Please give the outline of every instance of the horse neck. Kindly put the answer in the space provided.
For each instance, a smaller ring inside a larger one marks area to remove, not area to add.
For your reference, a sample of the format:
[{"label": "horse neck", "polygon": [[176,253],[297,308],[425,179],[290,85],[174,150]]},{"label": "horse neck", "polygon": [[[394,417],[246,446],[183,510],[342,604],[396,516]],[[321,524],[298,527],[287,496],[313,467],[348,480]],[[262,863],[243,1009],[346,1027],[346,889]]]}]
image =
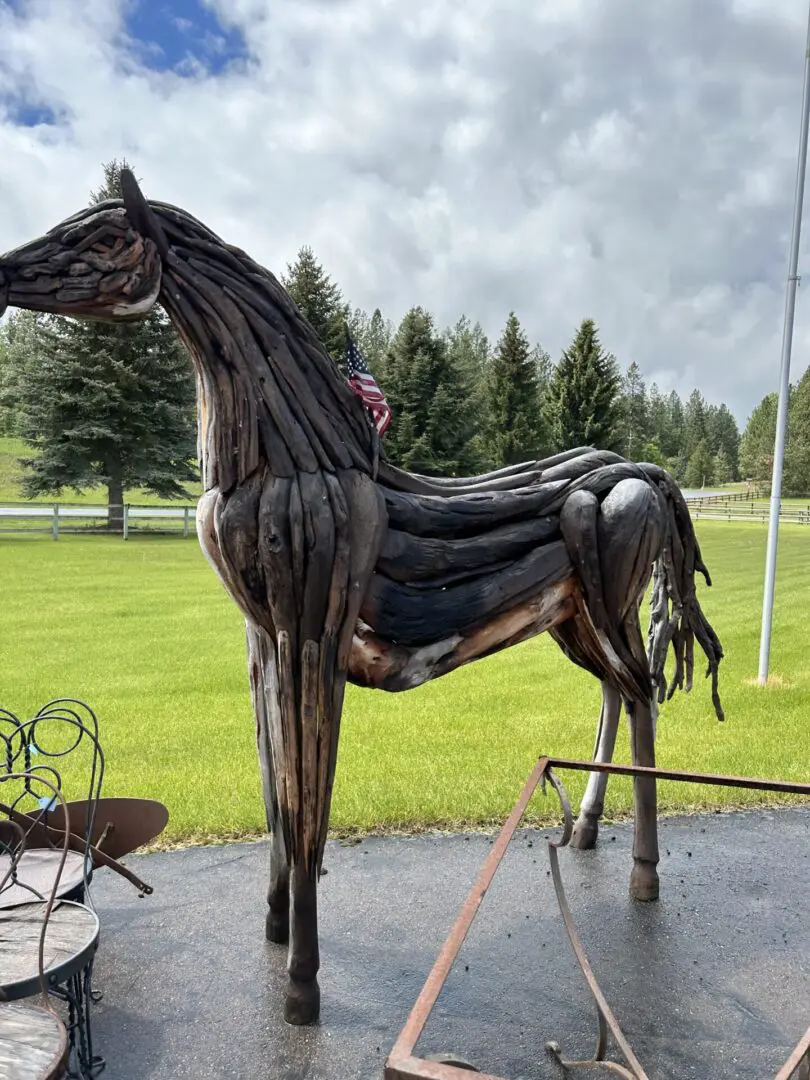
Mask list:
[{"label": "horse neck", "polygon": [[364,409],[315,334],[284,289],[272,275],[241,252],[201,233],[202,227],[190,220],[184,230],[172,222],[170,252],[165,260],[161,301],[191,354],[197,373],[199,404],[199,445],[205,490],[217,487],[225,494],[265,467],[278,476],[293,476],[296,472],[333,471],[345,468],[373,469],[377,437]]}]

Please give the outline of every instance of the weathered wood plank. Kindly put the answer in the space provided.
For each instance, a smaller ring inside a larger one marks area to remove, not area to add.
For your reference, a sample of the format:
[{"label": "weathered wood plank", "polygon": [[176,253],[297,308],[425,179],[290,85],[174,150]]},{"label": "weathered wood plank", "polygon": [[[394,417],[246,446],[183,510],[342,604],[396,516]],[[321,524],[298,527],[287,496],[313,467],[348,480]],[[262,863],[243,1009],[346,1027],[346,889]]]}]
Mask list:
[{"label": "weathered wood plank", "polygon": [[376,568],[378,572],[393,580],[411,584],[424,579],[433,579],[448,574],[499,565],[504,561],[520,557],[533,547],[559,537],[561,520],[555,515],[544,515],[527,521],[498,527],[466,538],[447,539],[419,536],[394,528],[387,529]]},{"label": "weathered wood plank", "polygon": [[573,569],[564,541],[555,541],[537,548],[500,571],[480,576],[469,582],[443,587],[416,590],[376,574],[372,578],[360,609],[360,616],[381,638],[407,645],[426,645],[461,632],[466,628],[485,621],[501,613],[524,594],[538,593],[572,574]]},{"label": "weathered wood plank", "polygon": [[357,685],[393,692],[405,691],[442,676],[466,664],[540,634],[560,625],[569,625],[576,612],[575,592],[577,583],[572,575],[546,589],[536,598],[519,604],[478,626],[424,646],[410,647],[381,638],[364,623],[358,623],[353,642],[349,673],[350,681]]},{"label": "weathered wood plank", "polygon": [[394,528],[416,536],[439,538],[467,538],[476,536],[483,531],[513,522],[550,514],[559,511],[570,484],[564,479],[541,485],[504,492],[485,492],[476,494],[447,497],[414,495],[383,488],[389,521]]}]

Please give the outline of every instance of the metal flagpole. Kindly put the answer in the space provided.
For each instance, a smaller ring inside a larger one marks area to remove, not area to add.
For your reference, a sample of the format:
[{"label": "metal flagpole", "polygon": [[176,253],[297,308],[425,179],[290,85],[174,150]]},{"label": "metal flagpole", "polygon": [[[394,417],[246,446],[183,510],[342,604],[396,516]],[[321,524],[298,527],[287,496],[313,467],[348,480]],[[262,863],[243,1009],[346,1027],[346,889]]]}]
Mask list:
[{"label": "metal flagpole", "polygon": [[800,138],[785,310],[781,359],[781,369],[772,482],[759,664],[759,682],[765,685],[768,677],[775,581],[782,479],[787,426],[790,385],[790,367],[796,294],[798,282],[798,265],[810,117],[810,11],[807,32]]}]

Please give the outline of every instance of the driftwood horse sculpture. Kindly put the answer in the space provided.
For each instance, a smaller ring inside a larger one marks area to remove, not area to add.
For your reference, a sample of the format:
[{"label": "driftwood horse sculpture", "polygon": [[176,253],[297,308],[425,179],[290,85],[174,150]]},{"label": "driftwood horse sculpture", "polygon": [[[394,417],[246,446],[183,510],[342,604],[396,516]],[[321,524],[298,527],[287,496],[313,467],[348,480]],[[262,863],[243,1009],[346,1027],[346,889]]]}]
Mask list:
[{"label": "driftwood horse sculpture", "polygon": [[[289,944],[286,1016],[291,1023],[312,1023],[319,1014],[316,888],[326,839],[345,682],[384,690],[403,691],[547,630],[568,657],[601,680],[603,701],[595,757],[610,760],[623,701],[630,722],[633,762],[653,766],[655,712],[668,690],[663,668],[671,645],[676,661],[669,692],[690,683],[695,637],[707,655],[715,707],[721,716],[715,681],[722,650],[695,597],[695,571],[705,572],[686,504],[666,471],[586,448],[471,478],[438,479],[402,472],[387,462],[370,417],[276,277],[179,208],[144,199],[131,172],[122,173],[123,198],[83,209],[39,239],[0,258],[0,314],[8,305],[81,318],[125,320],[140,318],[160,301],[195,361],[199,395],[199,443],[204,489],[196,520],[201,546],[246,620],[249,673],[268,822],[273,838],[267,936]],[[658,897],[655,782],[647,777],[635,779],[635,832],[630,894],[645,901]],[[583,800],[574,841],[581,849],[594,845],[607,777],[593,774]],[[639,626],[639,604],[654,575],[651,625],[646,653]]]}]

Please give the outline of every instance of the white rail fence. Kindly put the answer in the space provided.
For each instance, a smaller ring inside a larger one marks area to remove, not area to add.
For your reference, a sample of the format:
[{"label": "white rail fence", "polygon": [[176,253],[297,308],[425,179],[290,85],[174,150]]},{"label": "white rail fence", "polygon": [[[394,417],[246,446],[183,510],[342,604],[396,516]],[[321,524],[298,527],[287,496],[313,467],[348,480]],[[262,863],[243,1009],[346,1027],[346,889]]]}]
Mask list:
[{"label": "white rail fence", "polygon": [[126,539],[134,533],[168,534],[186,537],[195,533],[195,505],[164,505],[152,506],[128,504],[118,506],[59,503],[7,503],[0,506],[0,533],[50,533],[55,541],[64,533],[99,533],[116,534]]},{"label": "white rail fence", "polygon": [[[70,503],[8,503],[0,505],[0,534],[18,534],[49,533],[55,541],[62,534],[113,534],[127,539],[134,534],[162,534],[186,537],[196,534],[195,520],[196,506],[188,504],[165,504],[153,506],[130,504],[118,506]],[[740,498],[737,492],[726,498],[716,496],[702,497],[689,492],[687,499],[693,519],[767,522],[769,511],[768,502]],[[810,525],[810,502],[805,506],[783,505],[780,515],[780,522]]]},{"label": "white rail fence", "polygon": [[[767,523],[769,519],[770,509],[767,503],[744,505],[739,504],[703,505],[689,501],[690,514],[693,520],[702,520],[751,521]],[[810,525],[810,505],[805,507],[781,506],[779,517],[780,523],[788,523]]]}]

